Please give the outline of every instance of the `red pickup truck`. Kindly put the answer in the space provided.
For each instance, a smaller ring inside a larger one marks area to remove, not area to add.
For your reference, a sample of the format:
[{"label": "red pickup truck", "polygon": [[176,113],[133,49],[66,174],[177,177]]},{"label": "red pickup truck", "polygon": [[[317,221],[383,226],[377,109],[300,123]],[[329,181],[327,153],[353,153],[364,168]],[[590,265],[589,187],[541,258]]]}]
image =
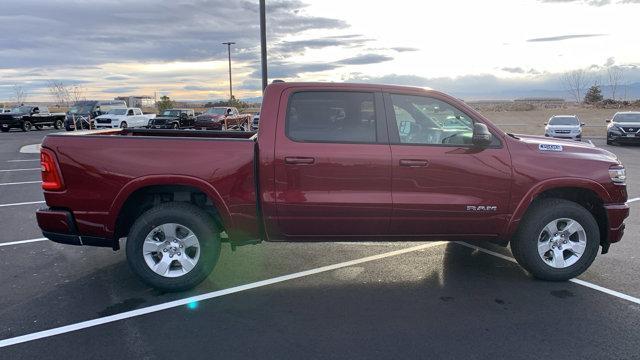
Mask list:
[{"label": "red pickup truck", "polygon": [[265,90],[259,134],[237,132],[125,129],[47,135],[42,145],[42,178],[47,208],[37,211],[37,219],[44,235],[53,241],[75,245],[106,246],[118,250],[121,238],[126,238],[127,259],[134,272],[149,285],[169,292],[192,288],[205,279],[217,262],[224,232],[233,246],[269,241],[449,240],[488,241],[509,245],[517,261],[535,277],[555,281],[570,279],[587,270],[601,247],[605,254],[610,244],[621,240],[628,211],[624,168],[614,154],[588,144],[531,136],[506,134],[465,103],[442,93],[418,88],[367,84],[275,83]]}]

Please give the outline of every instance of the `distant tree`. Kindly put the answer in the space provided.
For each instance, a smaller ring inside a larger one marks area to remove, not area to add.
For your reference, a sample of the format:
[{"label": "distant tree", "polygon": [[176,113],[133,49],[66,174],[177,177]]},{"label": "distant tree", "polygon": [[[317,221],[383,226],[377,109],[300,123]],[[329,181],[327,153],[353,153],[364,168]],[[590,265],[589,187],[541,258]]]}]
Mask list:
[{"label": "distant tree", "polygon": [[234,95],[230,100],[220,100],[213,102],[207,102],[204,107],[235,107],[239,109],[240,110],[250,107],[250,104],[247,103],[243,101],[236,99]]},{"label": "distant tree", "polygon": [[586,88],[587,80],[587,75],[584,69],[579,69],[570,72],[564,73],[561,78],[562,81],[566,89],[577,103],[581,102],[582,98],[582,89]]},{"label": "distant tree", "polygon": [[28,95],[22,86],[15,84],[13,87],[14,97],[15,103],[19,106],[23,104],[26,100]]},{"label": "distant tree", "polygon": [[622,81],[623,75],[623,68],[616,66],[612,66],[607,68],[608,81],[612,92],[612,99],[615,100],[616,98],[616,92],[618,87]]},{"label": "distant tree", "polygon": [[597,103],[603,100],[603,96],[599,85],[595,84],[589,88],[584,98],[584,103],[588,104],[592,104]]},{"label": "distant tree", "polygon": [[156,104],[157,107],[159,112],[162,112],[167,109],[173,108],[175,106],[175,102],[170,99],[169,96],[163,95],[160,99]]}]

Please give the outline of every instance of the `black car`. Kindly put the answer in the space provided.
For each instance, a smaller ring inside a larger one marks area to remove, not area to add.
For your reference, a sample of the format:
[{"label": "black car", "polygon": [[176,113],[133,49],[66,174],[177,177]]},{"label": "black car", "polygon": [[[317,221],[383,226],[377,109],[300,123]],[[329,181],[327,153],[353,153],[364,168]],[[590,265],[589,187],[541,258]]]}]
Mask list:
[{"label": "black car", "polygon": [[155,118],[150,120],[148,126],[149,128],[164,129],[172,129],[189,128],[193,127],[195,120],[195,114],[193,109],[168,109],[163,111],[160,115]]},{"label": "black car", "polygon": [[46,126],[52,126],[56,129],[60,129],[63,125],[63,121],[65,117],[65,113],[50,113],[47,107],[41,106],[27,106],[23,105],[12,109],[11,112],[0,114],[0,130],[3,132],[7,132],[12,128],[18,128],[23,130],[21,131],[31,131],[34,127],[39,130]]},{"label": "black car", "polygon": [[607,144],[611,145],[614,143],[627,143],[632,142],[636,143],[640,142],[640,112],[617,112],[611,120],[607,120],[608,125],[607,128]]},{"label": "black car", "polygon": [[114,108],[126,108],[128,104],[123,100],[110,100],[104,101],[88,100],[86,101],[78,101],[70,108],[66,115],[64,122],[64,126],[67,131],[71,131],[77,129],[89,129],[93,128],[93,119],[98,116],[105,114],[110,110]]}]

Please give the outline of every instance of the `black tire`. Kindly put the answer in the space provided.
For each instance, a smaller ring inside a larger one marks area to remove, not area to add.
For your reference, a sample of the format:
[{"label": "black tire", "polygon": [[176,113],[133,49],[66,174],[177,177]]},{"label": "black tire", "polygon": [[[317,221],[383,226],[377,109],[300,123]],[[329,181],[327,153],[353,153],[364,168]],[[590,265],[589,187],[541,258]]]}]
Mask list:
[{"label": "black tire", "polygon": [[54,129],[58,130],[63,128],[64,124],[63,126],[63,121],[61,120],[56,120],[53,125]]},{"label": "black tire", "polygon": [[172,129],[180,129],[180,127],[178,123],[173,123],[172,125]]},{"label": "black tire", "polygon": [[25,120],[24,122],[23,120],[22,128],[21,126],[23,132],[27,132],[31,131],[31,130],[33,126],[31,122],[27,120]]},{"label": "black tire", "polygon": [[[134,223],[130,230],[126,243],[126,254],[129,265],[135,274],[139,276],[142,281],[151,286],[162,291],[171,292],[185,291],[198,285],[209,275],[217,263],[221,249],[221,242],[218,228],[210,215],[201,209],[189,203],[175,202],[167,202],[159,205],[142,214]],[[168,223],[176,223],[191,229],[198,239],[200,247],[200,253],[198,261],[194,268],[182,276],[174,277],[164,277],[151,270],[144,259],[143,246],[146,237],[155,227]]]},{"label": "black tire", "polygon": [[[565,281],[577,277],[589,268],[596,256],[599,249],[600,241],[599,227],[593,215],[586,209],[577,203],[562,199],[543,199],[535,202],[527,212],[511,242],[511,250],[518,263],[534,277],[542,280],[555,281]],[[567,218],[577,221],[584,229],[586,236],[586,246],[582,255],[573,265],[563,268],[555,268],[547,264],[538,253],[538,238],[544,227],[554,219]]]},{"label": "black tire", "polygon": [[69,127],[65,127],[65,130],[68,131],[72,131],[75,130]]},{"label": "black tire", "polygon": [[129,126],[128,125],[126,122],[122,122],[120,125],[120,128],[125,129]]},{"label": "black tire", "polygon": [[606,143],[608,145],[614,145],[613,141],[609,140],[607,140]]},{"label": "black tire", "polygon": [[1,129],[0,127],[0,131],[5,132],[5,133],[11,131],[9,130],[11,129],[2,127]]}]

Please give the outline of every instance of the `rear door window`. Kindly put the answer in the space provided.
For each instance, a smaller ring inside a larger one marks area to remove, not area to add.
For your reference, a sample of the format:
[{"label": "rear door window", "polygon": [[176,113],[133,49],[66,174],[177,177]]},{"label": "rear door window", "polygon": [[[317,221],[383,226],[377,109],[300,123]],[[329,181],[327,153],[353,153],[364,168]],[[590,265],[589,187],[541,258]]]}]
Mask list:
[{"label": "rear door window", "polygon": [[304,91],[295,93],[290,96],[286,118],[286,133],[289,138],[295,141],[306,142],[366,143],[376,143],[376,115],[374,103],[374,93],[360,92]]}]

